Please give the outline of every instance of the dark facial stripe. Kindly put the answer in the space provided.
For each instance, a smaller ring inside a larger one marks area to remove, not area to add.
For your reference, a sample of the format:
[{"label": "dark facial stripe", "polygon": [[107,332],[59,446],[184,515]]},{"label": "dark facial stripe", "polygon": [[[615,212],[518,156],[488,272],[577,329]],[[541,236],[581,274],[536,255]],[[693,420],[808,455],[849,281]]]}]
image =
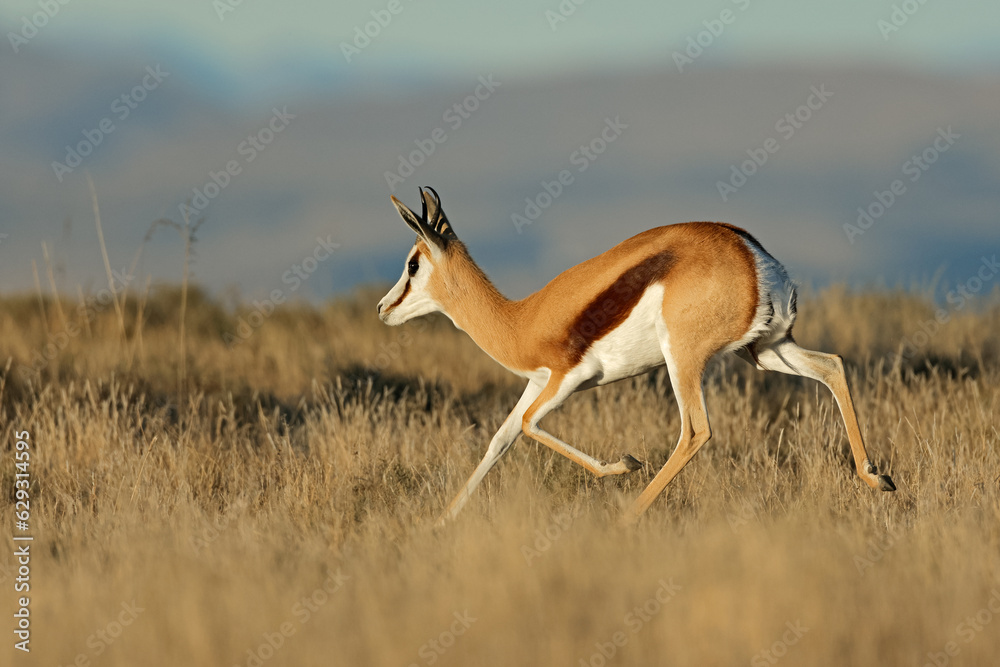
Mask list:
[{"label": "dark facial stripe", "polygon": [[578,315],[571,328],[566,343],[571,356],[572,363],[578,363],[593,343],[602,338],[625,321],[648,287],[665,275],[676,261],[676,257],[669,251],[664,251],[649,257],[623,274],[610,286],[602,292]]},{"label": "dark facial stripe", "polygon": [[398,306],[407,296],[410,290],[411,285],[411,281],[407,280],[402,294],[394,303],[390,305],[386,312]]}]

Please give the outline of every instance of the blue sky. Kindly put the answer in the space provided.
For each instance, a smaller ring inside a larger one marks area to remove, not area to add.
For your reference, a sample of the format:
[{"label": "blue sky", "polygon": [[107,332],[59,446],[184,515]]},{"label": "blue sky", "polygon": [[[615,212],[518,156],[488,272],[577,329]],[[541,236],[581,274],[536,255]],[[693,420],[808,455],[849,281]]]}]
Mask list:
[{"label": "blue sky", "polygon": [[[1000,64],[1000,5],[980,0],[886,2],[882,1],[798,2],[791,0],[717,0],[713,2],[572,2],[516,0],[500,3],[398,0],[399,11],[352,64],[356,69],[457,77],[491,68],[537,73],[653,65],[663,60],[727,9],[736,16],[704,56],[713,60],[743,63],[750,61],[833,61],[877,62],[921,69],[976,70]],[[355,30],[373,19],[371,12],[384,12],[390,1],[355,2],[215,0],[178,0],[170,3],[97,0],[62,5],[31,48],[45,49],[48,44],[83,42],[93,45],[140,41],[188,44],[223,68],[241,71],[289,55],[344,66],[341,43],[351,41]],[[40,10],[37,0],[5,0],[0,15],[8,28]],[[552,21],[560,6],[574,8],[564,21]],[[898,30],[887,31],[896,7],[913,13],[896,11]]]}]

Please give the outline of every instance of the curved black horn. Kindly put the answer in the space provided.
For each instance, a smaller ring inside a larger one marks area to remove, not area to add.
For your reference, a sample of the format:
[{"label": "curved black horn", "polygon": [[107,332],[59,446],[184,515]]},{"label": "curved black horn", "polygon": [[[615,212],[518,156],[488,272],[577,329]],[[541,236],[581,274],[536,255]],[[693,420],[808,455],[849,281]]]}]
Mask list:
[{"label": "curved black horn", "polygon": [[450,223],[444,213],[440,197],[432,187],[424,186],[421,190],[422,199],[424,201],[425,213],[424,221],[440,235],[447,240],[458,239]]},{"label": "curved black horn", "polygon": [[[428,198],[422,187],[418,187],[418,191],[420,192],[422,206],[422,210],[420,218],[423,222],[432,228],[434,227],[432,220],[428,215],[429,210],[428,203]],[[433,216],[433,211],[431,211],[431,212]]]}]

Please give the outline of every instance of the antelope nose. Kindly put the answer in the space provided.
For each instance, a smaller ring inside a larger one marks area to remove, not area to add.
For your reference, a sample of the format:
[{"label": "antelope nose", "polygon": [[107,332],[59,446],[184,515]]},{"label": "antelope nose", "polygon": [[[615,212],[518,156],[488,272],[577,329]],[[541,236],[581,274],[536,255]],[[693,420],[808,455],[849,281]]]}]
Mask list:
[{"label": "antelope nose", "polygon": [[377,305],[377,313],[380,314],[381,312],[382,307],[382,303],[380,301]]}]

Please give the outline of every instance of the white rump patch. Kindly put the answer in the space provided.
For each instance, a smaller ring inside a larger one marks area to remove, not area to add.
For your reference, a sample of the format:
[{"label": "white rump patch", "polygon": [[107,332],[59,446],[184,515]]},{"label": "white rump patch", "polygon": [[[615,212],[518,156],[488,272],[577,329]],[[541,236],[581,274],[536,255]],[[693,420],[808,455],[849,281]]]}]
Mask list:
[{"label": "white rump patch", "polygon": [[741,339],[728,346],[724,351],[735,351],[755,341],[765,344],[785,337],[793,325],[796,315],[796,288],[781,263],[755,244],[741,237],[743,242],[753,255],[756,267],[759,300],[756,314],[748,331]]}]

